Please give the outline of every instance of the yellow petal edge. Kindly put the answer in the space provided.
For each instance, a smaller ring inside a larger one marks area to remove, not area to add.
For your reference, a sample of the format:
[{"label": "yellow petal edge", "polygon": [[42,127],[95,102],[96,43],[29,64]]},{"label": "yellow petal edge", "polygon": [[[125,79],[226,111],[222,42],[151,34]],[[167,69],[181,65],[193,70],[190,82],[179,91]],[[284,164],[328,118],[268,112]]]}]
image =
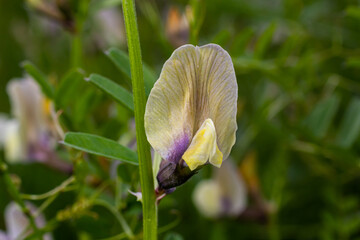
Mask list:
[{"label": "yellow petal edge", "polygon": [[220,168],[222,162],[223,156],[218,147],[216,141],[216,132],[214,124],[211,119],[206,119],[200,128],[195,135],[190,145],[182,157],[187,164],[191,170],[194,170],[198,167],[204,164],[208,161],[213,165]]}]

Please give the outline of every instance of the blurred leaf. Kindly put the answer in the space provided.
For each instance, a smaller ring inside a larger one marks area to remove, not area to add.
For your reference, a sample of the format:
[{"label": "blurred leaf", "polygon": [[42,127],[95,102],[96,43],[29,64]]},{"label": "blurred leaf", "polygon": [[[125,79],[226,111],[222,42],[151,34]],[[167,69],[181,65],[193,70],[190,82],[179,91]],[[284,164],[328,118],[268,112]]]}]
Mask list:
[{"label": "blurred leaf", "polygon": [[84,77],[84,75],[77,69],[73,69],[68,72],[61,80],[58,87],[56,89],[55,96],[55,100],[58,105],[62,107],[64,107],[68,105],[72,102],[73,102],[75,98],[77,95],[78,88]]},{"label": "blurred leaf", "polygon": [[[115,48],[110,48],[107,52],[108,57],[111,59],[118,69],[131,79],[130,66],[128,54],[123,51],[119,49]],[[145,87],[146,95],[150,95],[149,94],[156,80],[156,78],[153,72],[143,63],[143,70]]]},{"label": "blurred leaf", "polygon": [[29,61],[24,61],[22,64],[22,66],[29,75],[34,78],[35,81],[37,81],[41,88],[43,93],[50,99],[53,99],[54,95],[54,92],[52,87],[47,80],[47,77],[34,65]]},{"label": "blurred leaf", "polygon": [[273,62],[269,61],[263,61],[255,59],[251,59],[246,57],[236,57],[238,58],[233,58],[233,61],[235,69],[238,70],[237,73],[241,72],[245,72],[253,70],[260,70],[265,72],[269,72],[277,70],[277,67]]},{"label": "blurred leaf", "polygon": [[351,147],[351,146],[359,135],[360,127],[360,98],[355,97],[357,98],[353,98],[348,107],[342,120],[340,129],[337,135],[336,139],[336,143],[341,146],[346,148]]},{"label": "blurred leaf", "polygon": [[351,6],[347,8],[346,11],[346,15],[351,17],[356,18],[359,20],[360,20],[360,9],[359,7]]},{"label": "blurred leaf", "polygon": [[312,111],[304,121],[304,125],[315,137],[320,138],[324,137],[334,117],[339,105],[339,101],[340,101],[339,97],[335,95],[334,95],[324,100],[315,105],[314,109]]},{"label": "blurred leaf", "polygon": [[346,65],[350,67],[359,68],[360,68],[360,57],[350,57],[352,58],[348,58],[346,61]]},{"label": "blurred leaf", "polygon": [[235,37],[232,48],[232,55],[234,56],[238,56],[244,53],[249,42],[254,33],[254,30],[251,28],[246,28],[243,30]]},{"label": "blurred leaf", "polygon": [[117,84],[109,79],[97,74],[91,74],[89,78],[89,81],[102,90],[117,101],[119,103],[123,105],[133,112],[134,110],[133,97],[131,93],[121,86]]},{"label": "blurred leaf", "polygon": [[108,139],[95,135],[84,133],[79,133],[69,132],[65,134],[64,144],[66,145],[82,151],[105,157],[112,159],[116,159],[132,164],[138,165],[138,159],[136,153],[130,149],[121,145],[115,141]]},{"label": "blurred leaf", "polygon": [[276,28],[276,24],[275,23],[271,23],[268,27],[262,34],[258,40],[255,46],[254,53],[254,57],[257,58],[262,58],[267,48],[271,43],[273,36],[274,33]]},{"label": "blurred leaf", "polygon": [[231,36],[230,32],[228,31],[230,30],[225,29],[217,33],[211,42],[219,45],[224,46],[229,40]]},{"label": "blurred leaf", "polygon": [[94,90],[92,89],[86,89],[82,91],[84,92],[79,93],[77,97],[77,101],[75,102],[73,114],[71,116],[74,123],[78,125],[79,128],[79,124],[83,125],[85,120],[87,125],[91,121],[88,121],[89,117],[90,110],[96,107],[99,102],[100,98],[96,94]]},{"label": "blurred leaf", "polygon": [[118,177],[123,181],[121,182],[127,183],[131,183],[131,176],[132,172],[128,170],[130,169],[126,167],[128,166],[122,165],[124,164],[119,164],[117,167],[117,177]]}]

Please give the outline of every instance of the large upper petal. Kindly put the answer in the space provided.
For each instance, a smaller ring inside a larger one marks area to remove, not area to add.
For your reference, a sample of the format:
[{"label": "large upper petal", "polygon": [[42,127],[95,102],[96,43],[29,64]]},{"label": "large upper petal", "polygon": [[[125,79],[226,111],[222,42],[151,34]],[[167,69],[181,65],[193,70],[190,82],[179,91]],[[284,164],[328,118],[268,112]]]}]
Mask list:
[{"label": "large upper petal", "polygon": [[185,45],[175,50],[169,60],[164,64],[160,77],[155,84],[148,99],[145,115],[145,129],[148,140],[154,149],[159,152],[162,158],[172,161],[176,161],[180,159],[182,155],[188,147],[193,137],[205,120],[209,118],[213,121],[216,130],[217,144],[225,159],[228,155],[235,141],[236,124],[237,88],[236,78],[231,58],[227,52],[219,46],[214,44],[209,44],[201,47],[196,47],[192,45]]}]

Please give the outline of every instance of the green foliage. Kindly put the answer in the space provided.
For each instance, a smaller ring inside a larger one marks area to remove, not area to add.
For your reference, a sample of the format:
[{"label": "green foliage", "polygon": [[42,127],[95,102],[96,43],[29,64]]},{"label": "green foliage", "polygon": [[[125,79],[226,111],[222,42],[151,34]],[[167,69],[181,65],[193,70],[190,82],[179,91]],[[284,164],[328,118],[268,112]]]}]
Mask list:
[{"label": "green foliage", "polygon": [[341,124],[340,127],[339,131],[336,138],[336,143],[341,146],[344,147],[349,148],[354,142],[358,136],[359,135],[360,127],[360,99],[356,97],[352,99],[347,108]]},{"label": "green foliage", "polygon": [[335,95],[315,105],[314,108],[304,121],[304,126],[313,134],[316,138],[320,138],[324,137],[327,132],[330,125],[335,115],[339,105],[339,98]]},{"label": "green foliage", "polygon": [[[129,57],[125,52],[119,49],[115,48],[110,48],[106,53],[108,57],[112,60],[116,67],[130,79],[131,79],[131,75]],[[143,64],[143,68],[144,80],[146,94],[149,95],[150,91],[156,80],[156,79],[153,73],[147,65]]]},{"label": "green foliage", "polygon": [[76,95],[82,80],[83,80],[84,77],[82,72],[80,71],[76,69],[77,70],[70,70],[60,81],[59,85],[56,89],[55,96],[55,101],[59,106],[63,108],[67,106],[73,102],[74,98]]},{"label": "green foliage", "polygon": [[[145,90],[144,102],[159,75],[163,65],[177,46],[171,38],[169,10],[176,7],[180,17],[188,18],[188,30],[176,33],[188,37],[187,43],[202,45],[212,42],[220,44],[232,57],[239,87],[236,142],[229,156],[239,167],[251,157],[255,163],[254,177],[257,187],[248,191],[248,211],[239,216],[208,219],[201,215],[193,202],[193,192],[199,182],[210,177],[215,170],[208,165],[185,184],[159,202],[159,239],[356,239],[360,238],[359,197],[360,166],[359,162],[360,132],[360,8],[357,2],[336,0],[290,1],[201,0],[181,1],[136,1],[141,58],[136,53],[136,79],[141,80],[139,71],[143,71],[144,87],[134,88],[128,52],[125,41],[121,1],[115,0],[48,1],[55,14],[50,16],[26,1],[0,1],[0,59],[0,108],[7,118],[15,118],[6,89],[9,79],[23,77],[23,70],[38,83],[44,95],[52,101],[54,109],[45,119],[55,125],[45,131],[57,137],[41,139],[47,143],[30,149],[51,145],[50,155],[33,155],[22,163],[11,162],[0,143],[0,158],[9,166],[5,176],[0,176],[0,230],[6,230],[5,208],[12,201],[31,202],[47,220],[46,226],[40,228],[39,232],[51,232],[54,239],[141,239],[143,232],[142,223],[142,206],[127,190],[137,193],[141,190],[136,141],[134,117],[134,90]],[[120,16],[110,23],[100,17],[105,11],[107,17],[115,13]],[[257,201],[267,206],[270,212],[260,215]],[[154,153],[154,174],[161,157]],[[58,168],[59,162],[69,167],[64,171]],[[18,64],[27,58],[20,68]]]},{"label": "green foliage", "polygon": [[46,76],[34,65],[31,62],[27,61],[26,61],[22,63],[22,65],[23,67],[30,76],[34,78],[40,86],[43,92],[48,98],[52,99],[54,96],[54,92],[52,87],[48,81]]},{"label": "green foliage", "polygon": [[109,95],[115,100],[119,103],[122,104],[129,109],[129,110],[134,111],[133,97],[132,94],[122,87],[109,79],[97,74],[93,74],[89,77],[88,81],[92,83],[99,88]]},{"label": "green foliage", "polygon": [[90,134],[82,133],[72,133],[70,132],[65,135],[64,144],[73,148],[93,154],[109,158],[123,161],[132,164],[138,165],[138,161],[136,153],[112,140],[108,139],[98,136]]}]

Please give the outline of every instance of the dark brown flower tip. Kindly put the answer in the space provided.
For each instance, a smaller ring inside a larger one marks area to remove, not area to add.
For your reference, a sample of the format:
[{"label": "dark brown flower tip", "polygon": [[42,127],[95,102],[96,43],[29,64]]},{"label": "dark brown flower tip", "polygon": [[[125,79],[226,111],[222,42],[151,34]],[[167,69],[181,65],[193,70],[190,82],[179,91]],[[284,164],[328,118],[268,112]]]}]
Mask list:
[{"label": "dark brown flower tip", "polygon": [[188,180],[195,174],[198,172],[198,169],[191,171],[190,169],[182,159],[177,163],[163,160],[160,166],[160,169],[157,176],[157,180],[159,184],[159,188],[164,190],[166,192],[171,192],[175,190],[173,189],[183,184]]}]

